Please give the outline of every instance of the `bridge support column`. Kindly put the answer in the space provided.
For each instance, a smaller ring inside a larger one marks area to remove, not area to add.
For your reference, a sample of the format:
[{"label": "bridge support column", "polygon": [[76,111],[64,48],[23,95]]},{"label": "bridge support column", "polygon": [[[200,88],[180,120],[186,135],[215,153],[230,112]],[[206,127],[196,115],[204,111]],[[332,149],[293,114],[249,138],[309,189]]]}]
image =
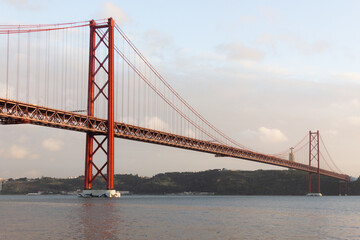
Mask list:
[{"label": "bridge support column", "polygon": [[[317,162],[317,168],[316,173],[314,172],[309,172],[309,188],[308,195],[311,196],[322,196],[320,189],[320,160],[319,141],[319,131],[315,132],[313,132],[309,131],[309,164],[310,168],[312,166],[312,162]],[[317,188],[317,193],[312,193],[312,181],[311,177],[313,173],[317,174],[318,185]]]},{"label": "bridge support column", "polygon": [[348,192],[348,183],[349,182],[340,180],[339,183],[339,196],[343,196],[341,195],[347,196]]},{"label": "bridge support column", "polygon": [[[97,25],[95,21],[90,21],[90,39],[89,62],[88,98],[88,116],[94,117],[94,110],[95,102],[104,101],[107,103],[107,131],[106,135],[96,135],[90,131],[87,133],[86,140],[85,171],[85,179],[83,196],[99,196],[120,197],[120,194],[114,190],[114,25],[114,21],[111,17],[106,24],[101,25]],[[95,179],[99,175],[103,177],[107,184],[107,190],[92,190],[92,184]],[[94,159],[95,155],[98,151],[103,152],[106,156],[106,162],[101,165],[95,164]],[[96,50],[106,51],[107,55],[96,54]],[[105,167],[107,168],[106,174],[102,173]],[[88,123],[88,128],[92,128],[91,123]],[[103,75],[108,76],[105,82]],[[93,170],[97,171],[93,175]],[[100,79],[97,81],[98,74]],[[94,149],[94,143],[96,144]]]}]

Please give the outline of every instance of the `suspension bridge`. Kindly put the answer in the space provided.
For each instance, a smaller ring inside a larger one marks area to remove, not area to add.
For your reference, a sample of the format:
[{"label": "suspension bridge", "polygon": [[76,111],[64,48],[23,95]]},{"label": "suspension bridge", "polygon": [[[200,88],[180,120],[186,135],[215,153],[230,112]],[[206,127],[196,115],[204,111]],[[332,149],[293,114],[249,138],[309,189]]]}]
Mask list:
[{"label": "suspension bridge", "polygon": [[107,190],[114,194],[114,138],[120,138],[162,145],[213,154],[217,157],[231,157],[309,172],[309,192],[312,192],[311,175],[316,174],[318,178],[317,192],[320,193],[320,174],[348,182],[349,176],[341,172],[330,155],[319,132],[310,132],[289,150],[276,154],[264,154],[246,147],[228,136],[213,125],[180,96],[142,54],[117,24],[111,18],[87,22],[80,22],[57,24],[29,25],[0,25],[0,124],[31,124],[86,133],[85,174],[84,191],[92,191],[92,181],[98,177],[105,178]]}]

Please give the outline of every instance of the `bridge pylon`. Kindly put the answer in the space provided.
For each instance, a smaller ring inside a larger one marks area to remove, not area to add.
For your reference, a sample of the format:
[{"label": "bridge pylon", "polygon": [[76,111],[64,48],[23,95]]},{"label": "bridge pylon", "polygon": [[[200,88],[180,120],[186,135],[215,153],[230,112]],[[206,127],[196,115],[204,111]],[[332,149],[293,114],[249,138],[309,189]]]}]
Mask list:
[{"label": "bridge pylon", "polygon": [[346,181],[340,180],[339,183],[339,196],[343,196],[341,195],[347,196],[348,192],[348,181]]},{"label": "bridge pylon", "polygon": [[309,172],[309,186],[308,195],[313,196],[323,196],[321,195],[320,186],[320,162],[319,139],[319,131],[317,130],[318,131],[314,132],[309,131],[309,167],[312,167],[312,162],[315,162],[317,169],[316,171],[318,183],[317,186],[317,193],[312,193],[312,182],[311,175],[315,173],[313,172]]},{"label": "bridge pylon", "polygon": [[[90,38],[89,61],[88,92],[87,116],[94,117],[96,102],[101,96],[107,103],[107,131],[105,135],[97,135],[88,131],[86,137],[85,170],[85,179],[83,196],[97,196],[120,197],[120,194],[114,190],[114,28],[115,24],[113,19],[109,18],[107,23],[102,25],[97,25],[94,20],[90,21]],[[92,184],[95,179],[99,175],[103,177],[107,184],[107,190],[92,190]],[[106,156],[106,162],[102,165],[96,165],[94,161],[94,156],[97,151],[103,151]],[[97,54],[101,48],[107,50],[105,56]],[[105,175],[103,172],[106,166],[107,171]],[[104,80],[104,75],[107,75],[107,79]],[[96,170],[95,175],[92,171]]]}]

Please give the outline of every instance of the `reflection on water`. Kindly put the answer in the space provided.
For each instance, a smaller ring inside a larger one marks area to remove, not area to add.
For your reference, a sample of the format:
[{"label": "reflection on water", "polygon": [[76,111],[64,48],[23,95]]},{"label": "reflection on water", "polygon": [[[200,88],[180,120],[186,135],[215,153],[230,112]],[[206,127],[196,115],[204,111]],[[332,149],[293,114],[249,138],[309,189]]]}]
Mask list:
[{"label": "reflection on water", "polygon": [[360,239],[359,221],[360,197],[333,197],[311,198],[307,197],[229,196],[126,196],[119,199],[85,199],[72,196],[0,196],[0,239],[130,239]]},{"label": "reflection on water", "polygon": [[[81,199],[84,200],[77,211],[77,215],[80,217],[80,221],[76,227],[81,229],[82,236],[78,238],[82,237],[86,239],[117,239],[117,236],[120,236],[120,230],[118,226],[121,222],[121,214],[119,214],[114,203],[110,202],[114,199]],[[101,200],[95,202],[91,200]]]}]

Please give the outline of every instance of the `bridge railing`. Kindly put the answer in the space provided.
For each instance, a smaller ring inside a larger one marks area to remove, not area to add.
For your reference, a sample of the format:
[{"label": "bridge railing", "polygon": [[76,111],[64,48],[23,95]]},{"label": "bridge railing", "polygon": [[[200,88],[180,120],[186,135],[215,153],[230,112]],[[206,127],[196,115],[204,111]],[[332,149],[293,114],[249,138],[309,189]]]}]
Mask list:
[{"label": "bridge railing", "polygon": [[[232,157],[284,167],[300,170],[308,172],[317,173],[317,168],[312,166],[283,159],[272,156],[221,144],[178,135],[165,132],[137,126],[124,123],[116,122],[114,131],[115,137],[151,143],[170,146],[214,154],[218,154],[222,156]],[[35,105],[0,98],[0,123],[4,124],[25,123],[40,125],[57,128],[61,128],[75,131],[86,132],[90,132],[96,134],[105,134],[107,131],[107,121],[103,119],[66,111],[42,107]],[[320,174],[347,181],[349,181],[349,176],[347,175],[334,172],[323,169],[320,169]]]}]

